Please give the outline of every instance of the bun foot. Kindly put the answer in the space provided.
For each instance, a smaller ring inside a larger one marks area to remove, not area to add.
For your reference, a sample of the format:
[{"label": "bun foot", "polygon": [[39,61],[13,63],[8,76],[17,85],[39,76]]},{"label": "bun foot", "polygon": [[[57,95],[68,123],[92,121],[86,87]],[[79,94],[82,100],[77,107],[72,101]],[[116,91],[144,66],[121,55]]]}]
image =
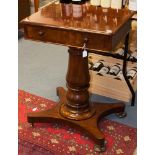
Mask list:
[{"label": "bun foot", "polygon": [[34,123],[31,123],[32,127],[33,129],[34,127]]},{"label": "bun foot", "polygon": [[94,151],[99,152],[104,152],[106,150],[105,141],[103,144],[99,145],[95,145],[94,147]]}]

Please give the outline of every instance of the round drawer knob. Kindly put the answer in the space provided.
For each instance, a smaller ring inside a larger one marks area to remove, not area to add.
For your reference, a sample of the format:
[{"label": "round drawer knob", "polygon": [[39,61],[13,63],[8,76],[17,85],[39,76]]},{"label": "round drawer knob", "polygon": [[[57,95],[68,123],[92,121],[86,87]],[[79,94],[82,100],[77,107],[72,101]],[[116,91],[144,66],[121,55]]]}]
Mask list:
[{"label": "round drawer knob", "polygon": [[38,32],[39,36],[43,36],[45,33],[46,32],[40,31]]},{"label": "round drawer knob", "polygon": [[84,39],[84,43],[88,43],[88,38],[86,36]]}]

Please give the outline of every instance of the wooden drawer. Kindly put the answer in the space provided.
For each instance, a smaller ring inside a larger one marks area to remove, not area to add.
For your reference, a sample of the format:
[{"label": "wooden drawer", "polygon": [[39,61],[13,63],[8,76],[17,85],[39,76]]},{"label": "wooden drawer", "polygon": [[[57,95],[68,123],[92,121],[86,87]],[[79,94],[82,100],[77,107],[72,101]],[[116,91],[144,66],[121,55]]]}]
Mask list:
[{"label": "wooden drawer", "polygon": [[25,37],[28,39],[37,40],[35,41],[49,42],[62,44],[66,44],[69,43],[69,35],[66,34],[66,31],[61,31],[61,32],[56,29],[51,29],[46,27],[34,26],[28,25],[30,26],[26,26],[25,31],[26,32]]},{"label": "wooden drawer", "polygon": [[[26,25],[24,25],[25,33],[25,38],[29,39],[34,40],[45,42],[49,42],[51,43],[63,45],[72,47],[81,48],[82,48],[84,44],[84,40],[87,39],[88,41],[86,47],[91,50],[103,51],[106,50],[111,51],[117,44],[115,38],[115,36],[108,35],[104,35],[100,33],[93,33],[81,31],[73,30],[65,28],[58,28],[54,27],[50,28],[45,26],[32,25],[28,24]],[[130,24],[127,24],[127,28],[129,25]],[[122,33],[125,34],[127,33]],[[98,39],[93,39],[96,38]]]},{"label": "wooden drawer", "polygon": [[[100,95],[105,96],[116,99],[127,102],[131,99],[132,96],[130,91],[127,85],[125,80],[120,80],[114,79],[115,76],[107,74],[106,76],[101,76],[97,75],[97,72],[93,71],[90,70],[90,75],[91,79],[90,82],[90,86],[89,90],[91,93]],[[116,63],[124,64],[123,63],[123,61],[121,60],[109,57],[102,56],[94,54],[89,54],[92,58],[91,60],[94,62],[101,59],[105,60],[105,62],[106,62],[111,66]],[[136,91],[137,87],[137,76],[132,80],[130,80],[131,84],[135,91]],[[137,65],[136,63],[128,62],[127,67],[127,69],[129,69],[136,66]]]}]

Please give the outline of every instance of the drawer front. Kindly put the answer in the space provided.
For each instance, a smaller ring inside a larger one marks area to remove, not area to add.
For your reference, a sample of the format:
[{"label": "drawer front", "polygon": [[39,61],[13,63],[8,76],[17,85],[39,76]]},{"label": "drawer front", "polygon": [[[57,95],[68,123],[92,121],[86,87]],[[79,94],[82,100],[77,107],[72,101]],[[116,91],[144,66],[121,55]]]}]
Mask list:
[{"label": "drawer front", "polygon": [[38,40],[43,42],[47,42],[64,45],[67,46],[76,47],[80,48],[83,47],[85,39],[89,40],[88,41],[86,45],[87,48],[94,50],[111,50],[111,37],[107,35],[90,33],[77,31],[73,30],[62,29],[42,27],[38,26],[25,25],[25,38],[34,40]]}]

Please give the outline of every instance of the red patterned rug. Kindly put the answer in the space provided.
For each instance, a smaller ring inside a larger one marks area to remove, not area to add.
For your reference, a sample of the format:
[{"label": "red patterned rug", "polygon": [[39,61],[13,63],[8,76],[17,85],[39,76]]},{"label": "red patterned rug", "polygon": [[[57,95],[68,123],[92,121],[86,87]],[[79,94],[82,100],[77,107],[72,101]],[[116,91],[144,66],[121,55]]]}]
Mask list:
[{"label": "red patterned rug", "polygon": [[75,129],[69,127],[69,126],[59,123],[60,124],[54,123],[36,123],[33,129],[27,121],[26,116],[27,112],[45,110],[50,108],[56,105],[56,103],[52,101],[26,92],[19,89],[19,106],[18,117],[19,122],[18,127],[18,134],[19,142],[18,140],[19,155],[100,155],[132,155],[136,146],[136,129],[127,126],[110,120],[104,119],[100,121],[100,128],[104,133],[107,142],[106,147],[106,151],[103,153],[99,153],[94,151],[94,142],[88,137],[84,133],[80,132]]}]

